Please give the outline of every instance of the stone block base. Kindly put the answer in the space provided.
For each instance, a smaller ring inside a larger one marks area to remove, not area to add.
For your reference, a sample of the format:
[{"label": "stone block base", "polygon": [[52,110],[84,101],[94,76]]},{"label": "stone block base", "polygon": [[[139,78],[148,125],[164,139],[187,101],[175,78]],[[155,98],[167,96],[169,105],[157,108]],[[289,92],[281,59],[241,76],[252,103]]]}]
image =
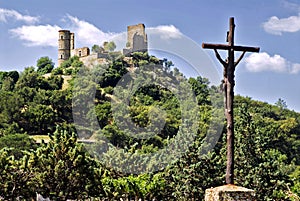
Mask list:
[{"label": "stone block base", "polygon": [[233,185],[225,185],[223,186],[217,187],[209,189],[206,189],[205,194],[205,201],[256,201],[255,197],[255,193],[254,190],[251,190],[246,188]]}]

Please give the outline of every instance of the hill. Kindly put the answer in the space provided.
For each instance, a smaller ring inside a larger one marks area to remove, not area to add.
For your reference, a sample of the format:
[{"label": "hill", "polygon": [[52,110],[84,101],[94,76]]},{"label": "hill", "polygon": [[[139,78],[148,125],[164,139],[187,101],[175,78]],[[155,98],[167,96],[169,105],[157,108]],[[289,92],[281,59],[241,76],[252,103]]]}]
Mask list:
[{"label": "hill", "polygon": [[[225,136],[222,92],[218,86],[211,86],[205,77],[185,78],[176,68],[172,68],[172,61],[161,60],[146,53],[134,52],[130,58],[122,56],[110,58],[108,63],[87,67],[76,57],[72,57],[57,68],[53,68],[51,58],[42,58],[42,62],[38,62],[37,70],[33,67],[26,68],[21,72],[0,72],[0,171],[0,196],[4,199],[33,198],[36,192],[54,198],[67,199],[82,199],[91,197],[104,199],[139,198],[150,200],[202,200],[205,189],[223,184],[225,169]],[[259,200],[299,200],[300,179],[300,114],[289,110],[281,99],[276,106],[253,100],[249,97],[235,96],[235,148],[236,183],[255,190]],[[41,139],[40,135],[48,136],[49,141],[36,144],[31,137]]]}]

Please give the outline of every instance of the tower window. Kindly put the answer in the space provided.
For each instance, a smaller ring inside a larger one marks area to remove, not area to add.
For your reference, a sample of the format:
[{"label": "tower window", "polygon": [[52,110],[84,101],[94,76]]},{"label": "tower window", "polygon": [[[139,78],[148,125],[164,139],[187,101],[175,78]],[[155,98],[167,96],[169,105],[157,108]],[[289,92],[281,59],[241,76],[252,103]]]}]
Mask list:
[{"label": "tower window", "polygon": [[83,52],[79,51],[79,57],[81,57],[82,53]]},{"label": "tower window", "polygon": [[61,36],[61,39],[63,39],[63,36]]},{"label": "tower window", "polygon": [[61,55],[61,59],[63,59],[63,55]]}]

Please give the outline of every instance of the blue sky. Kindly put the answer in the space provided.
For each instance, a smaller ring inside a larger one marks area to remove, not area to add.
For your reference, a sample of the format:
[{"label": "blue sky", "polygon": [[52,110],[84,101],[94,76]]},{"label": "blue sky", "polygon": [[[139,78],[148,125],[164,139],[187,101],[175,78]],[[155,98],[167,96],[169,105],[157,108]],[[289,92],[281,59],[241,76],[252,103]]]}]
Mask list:
[{"label": "blue sky", "polygon": [[[133,0],[87,0],[83,1],[65,0],[61,1],[55,0],[22,0],[0,0],[0,71],[16,70],[20,71],[29,66],[34,66],[39,58],[43,56],[49,56],[55,63],[57,59],[57,30],[62,29],[71,29],[75,34],[77,47],[86,46],[90,47],[94,44],[100,44],[108,40],[115,40],[119,49],[125,42],[127,25],[142,23],[146,25],[150,44],[152,39],[154,45],[155,33],[166,45],[179,40],[178,46],[183,45],[186,54],[204,55],[208,56],[218,71],[207,68],[220,77],[222,68],[211,50],[200,50],[201,42],[225,43],[229,17],[235,17],[235,41],[236,45],[258,46],[262,49],[259,54],[247,53],[237,68],[236,73],[236,84],[235,93],[273,104],[280,98],[286,101],[288,107],[300,112],[300,0],[255,0],[241,1],[237,0],[181,1],[176,0],[170,1],[153,0],[149,1]],[[181,43],[189,40],[190,46]],[[226,52],[221,54],[225,60]],[[202,66],[209,65],[203,61]]]}]

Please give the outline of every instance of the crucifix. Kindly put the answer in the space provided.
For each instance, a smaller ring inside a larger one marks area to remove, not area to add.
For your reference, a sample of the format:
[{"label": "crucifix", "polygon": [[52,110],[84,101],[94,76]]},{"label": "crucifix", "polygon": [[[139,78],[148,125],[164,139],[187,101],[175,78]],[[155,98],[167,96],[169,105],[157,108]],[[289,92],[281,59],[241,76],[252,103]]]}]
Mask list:
[{"label": "crucifix", "polygon": [[[228,44],[213,44],[203,43],[202,47],[206,49],[213,49],[215,53],[216,57],[223,66],[223,79],[224,101],[225,115],[227,122],[227,153],[226,180],[226,184],[234,184],[234,118],[233,111],[234,89],[235,82],[234,77],[234,72],[236,67],[242,59],[246,52],[259,52],[260,47],[256,47],[236,46],[234,44],[234,32],[235,26],[233,17],[231,17],[229,21],[229,30],[227,33],[227,40]],[[218,50],[228,50],[228,58],[224,61],[219,54]],[[235,51],[243,51],[239,58],[235,61],[234,55]]]}]

